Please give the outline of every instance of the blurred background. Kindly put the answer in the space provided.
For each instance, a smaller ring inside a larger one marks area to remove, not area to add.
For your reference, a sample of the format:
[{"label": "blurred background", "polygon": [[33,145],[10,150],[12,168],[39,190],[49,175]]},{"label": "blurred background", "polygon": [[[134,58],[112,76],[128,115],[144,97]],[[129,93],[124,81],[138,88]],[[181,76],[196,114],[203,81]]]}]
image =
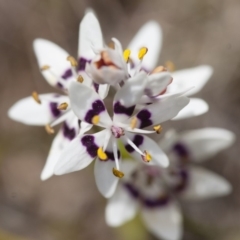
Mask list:
[{"label": "blurred background", "polygon": [[[209,82],[197,96],[206,100],[210,106],[210,110],[207,114],[191,119],[163,124],[164,133],[170,126],[181,130],[213,126],[229,129],[239,136],[240,130],[240,0],[151,0],[17,0],[0,0],[0,107],[1,111],[0,120],[0,240],[54,240],[79,239],[151,240],[156,239],[147,232],[138,218],[122,227],[115,229],[107,227],[104,220],[104,211],[105,201],[98,192],[95,185],[92,168],[90,167],[82,171],[59,177],[54,177],[45,182],[40,182],[40,175],[53,137],[48,135],[43,128],[27,126],[10,120],[7,116],[7,110],[19,99],[30,95],[33,90],[43,93],[54,91],[40,75],[32,47],[33,40],[40,37],[48,39],[58,44],[74,56],[77,52],[78,32],[79,23],[87,7],[92,7],[98,15],[106,43],[113,37],[117,37],[125,47],[142,24],[151,19],[158,21],[163,28],[163,46],[159,62],[162,66],[167,60],[173,61],[177,69],[193,67],[202,64],[212,65],[215,71]],[[233,186],[234,191],[230,196],[205,201],[182,204],[185,217],[184,225],[185,229],[184,240],[216,239],[221,240],[240,240],[240,163],[239,138],[233,146],[204,164],[208,168],[224,176]]]}]

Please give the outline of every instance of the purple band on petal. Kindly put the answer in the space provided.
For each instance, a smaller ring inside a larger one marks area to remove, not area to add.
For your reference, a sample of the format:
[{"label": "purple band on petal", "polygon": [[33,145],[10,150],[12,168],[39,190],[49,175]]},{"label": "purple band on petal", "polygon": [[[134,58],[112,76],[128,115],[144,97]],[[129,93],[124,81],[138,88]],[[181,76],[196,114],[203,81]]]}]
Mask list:
[{"label": "purple band on petal", "polygon": [[189,152],[186,146],[182,143],[179,142],[177,143],[173,146],[174,153],[175,151],[180,158],[185,158],[189,156]]},{"label": "purple band on petal", "polygon": [[162,196],[158,198],[148,198],[142,199],[142,201],[145,207],[152,208],[166,206],[164,205],[168,204],[169,200],[170,200],[169,196]]},{"label": "purple band on petal", "polygon": [[91,124],[92,124],[92,118],[97,115],[98,115],[102,112],[105,111],[105,107],[102,101],[100,100],[96,100],[96,101],[92,103],[92,109],[89,110],[86,115],[84,119],[87,122]]},{"label": "purple band on petal", "polygon": [[114,113],[119,114],[124,114],[128,116],[131,116],[132,115],[135,108],[135,105],[130,107],[126,107],[122,105],[121,104],[119,101],[115,103],[114,106]]},{"label": "purple band on petal", "polygon": [[74,139],[76,135],[76,132],[74,128],[70,128],[67,124],[68,123],[64,122],[63,127],[63,133],[64,137],[68,138],[70,140]]},{"label": "purple band on petal", "polygon": [[[135,135],[133,140],[132,140],[134,144],[138,147],[143,144],[144,139],[142,135]],[[128,152],[131,153],[134,151],[134,150],[131,145],[127,144],[125,147]]]},{"label": "purple band on petal", "polygon": [[138,189],[133,186],[133,185],[129,183],[125,183],[124,186],[131,195],[132,197],[137,198],[138,198],[140,194],[139,193]]},{"label": "purple band on petal", "polygon": [[71,69],[67,69],[61,77],[66,80],[70,78],[73,74],[72,75],[72,70]]},{"label": "purple band on petal", "polygon": [[138,113],[136,117],[140,120],[140,124],[139,128],[144,128],[149,126],[153,124],[151,120],[151,113],[146,109],[144,109],[142,110]]},{"label": "purple band on petal", "polygon": [[187,186],[189,181],[189,174],[187,170],[183,169],[181,169],[178,173],[178,174],[180,178],[180,182],[174,187],[174,191],[179,192],[184,191],[182,190],[186,189]]},{"label": "purple band on petal", "polygon": [[82,137],[81,142],[83,146],[85,146],[88,153],[92,158],[96,157],[97,155],[98,146],[95,144],[94,140],[94,136],[90,135],[84,135],[86,136]]},{"label": "purple band on petal", "polygon": [[84,58],[80,58],[78,61],[78,71],[84,71],[86,66],[86,63],[90,63],[91,61],[92,60],[88,60]]},{"label": "purple band on petal", "polygon": [[57,82],[57,87],[60,87],[58,88],[63,89],[63,85],[59,82]]},{"label": "purple band on petal", "polygon": [[99,92],[99,84],[95,83],[93,83],[94,88],[97,93]]},{"label": "purple band on petal", "polygon": [[58,107],[58,103],[54,102],[50,102],[50,108],[52,115],[56,118],[60,116],[61,115],[61,111],[56,107]]}]

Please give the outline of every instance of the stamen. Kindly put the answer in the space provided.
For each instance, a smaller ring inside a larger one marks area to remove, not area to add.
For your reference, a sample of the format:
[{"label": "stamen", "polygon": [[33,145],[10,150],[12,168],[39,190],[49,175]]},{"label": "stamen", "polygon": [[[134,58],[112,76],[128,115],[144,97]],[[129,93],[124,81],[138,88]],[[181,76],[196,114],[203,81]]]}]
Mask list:
[{"label": "stamen", "polygon": [[49,125],[49,124],[45,126],[45,129],[48,134],[54,134],[54,132],[55,132],[53,128]]},{"label": "stamen", "polygon": [[100,147],[99,149],[98,147],[97,154],[99,158],[100,159],[105,161],[105,159],[106,161],[108,157],[106,153],[104,152],[102,147]]},{"label": "stamen", "polygon": [[72,67],[76,67],[78,64],[75,58],[71,56],[68,56],[67,59],[70,63]]},{"label": "stamen", "polygon": [[137,124],[137,120],[138,121],[136,117],[133,117],[131,120],[130,124],[132,131],[135,127],[136,129]]},{"label": "stamen", "polygon": [[41,67],[40,70],[43,71],[50,69],[50,66],[49,65],[45,65]]},{"label": "stamen", "polygon": [[139,51],[138,56],[139,60],[142,60],[147,53],[148,52],[148,48],[144,47],[142,47]]},{"label": "stamen", "polygon": [[98,124],[100,120],[100,116],[99,115],[95,115],[92,119],[91,121],[94,125]]},{"label": "stamen", "polygon": [[128,63],[130,58],[131,51],[129,49],[125,49],[127,50],[124,50],[123,55],[124,60]]},{"label": "stamen", "polygon": [[57,108],[57,109],[62,110],[66,110],[68,108],[68,104],[65,102],[63,103],[61,103]]},{"label": "stamen", "polygon": [[162,129],[161,125],[157,125],[153,127],[153,128],[157,134],[160,134],[162,130]]},{"label": "stamen", "polygon": [[152,160],[152,156],[149,154],[150,153],[145,150],[144,153],[144,155],[142,155],[142,158],[144,162],[150,162]]},{"label": "stamen", "polygon": [[108,45],[109,48],[114,49],[115,49],[115,43],[112,41],[110,41]]},{"label": "stamen", "polygon": [[166,68],[171,72],[175,71],[176,68],[174,63],[171,61],[167,61],[165,64]]},{"label": "stamen", "polygon": [[120,178],[124,177],[124,173],[120,171],[115,168],[113,168],[112,171],[115,176],[119,178]]},{"label": "stamen", "polygon": [[77,78],[77,81],[81,83],[85,80],[84,79],[80,74]]},{"label": "stamen", "polygon": [[163,72],[167,71],[167,68],[163,66],[159,66],[155,68],[151,73],[151,74]]},{"label": "stamen", "polygon": [[126,136],[127,142],[136,152],[137,152],[141,155],[143,156],[144,154],[131,140],[127,137]]},{"label": "stamen", "polygon": [[41,104],[41,101],[37,92],[35,90],[33,93],[32,91],[32,96],[35,101],[39,104]]}]

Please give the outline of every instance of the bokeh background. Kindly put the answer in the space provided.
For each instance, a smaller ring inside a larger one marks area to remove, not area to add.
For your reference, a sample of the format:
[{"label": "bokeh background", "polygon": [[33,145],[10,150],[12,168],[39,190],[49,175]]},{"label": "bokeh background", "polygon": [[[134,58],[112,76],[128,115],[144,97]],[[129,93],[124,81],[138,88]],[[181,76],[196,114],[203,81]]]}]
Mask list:
[{"label": "bokeh background", "polygon": [[[187,120],[162,124],[165,132],[170,126],[182,130],[213,126],[232,130],[238,137],[240,130],[240,0],[232,0],[115,0],[0,0],[0,165],[0,240],[64,240],[68,239],[79,240],[92,239],[137,240],[156,239],[147,232],[139,219],[134,220],[120,228],[112,229],[107,227],[104,220],[104,212],[105,200],[101,197],[96,188],[91,167],[82,171],[59,177],[54,177],[45,182],[41,182],[39,177],[47,156],[52,137],[48,135],[43,128],[26,126],[11,120],[7,117],[7,111],[12,104],[21,98],[28,96],[34,89],[41,93],[52,92],[52,88],[45,82],[39,71],[32,48],[32,41],[39,37],[48,39],[58,44],[75,56],[77,49],[79,23],[87,7],[91,7],[96,11],[107,43],[113,37],[119,38],[125,47],[142,24],[151,19],[158,21],[163,29],[163,46],[159,62],[162,66],[167,59],[173,61],[177,69],[192,67],[201,64],[208,64],[214,67],[214,75],[201,92],[197,96],[206,100],[210,106],[210,110],[207,114]],[[233,240],[240,240],[240,183],[239,138],[232,147],[203,164],[208,168],[226,177],[233,186],[234,191],[230,196],[206,201],[182,203],[185,219],[185,229],[184,240],[200,240],[204,239]]]}]

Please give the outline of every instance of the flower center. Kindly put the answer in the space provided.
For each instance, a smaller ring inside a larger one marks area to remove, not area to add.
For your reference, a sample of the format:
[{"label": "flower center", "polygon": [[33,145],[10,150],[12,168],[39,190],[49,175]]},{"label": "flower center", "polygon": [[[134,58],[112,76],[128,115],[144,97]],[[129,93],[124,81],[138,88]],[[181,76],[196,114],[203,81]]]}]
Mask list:
[{"label": "flower center", "polygon": [[119,138],[125,134],[123,128],[115,126],[112,126],[111,129],[111,131],[113,135],[115,138]]}]

